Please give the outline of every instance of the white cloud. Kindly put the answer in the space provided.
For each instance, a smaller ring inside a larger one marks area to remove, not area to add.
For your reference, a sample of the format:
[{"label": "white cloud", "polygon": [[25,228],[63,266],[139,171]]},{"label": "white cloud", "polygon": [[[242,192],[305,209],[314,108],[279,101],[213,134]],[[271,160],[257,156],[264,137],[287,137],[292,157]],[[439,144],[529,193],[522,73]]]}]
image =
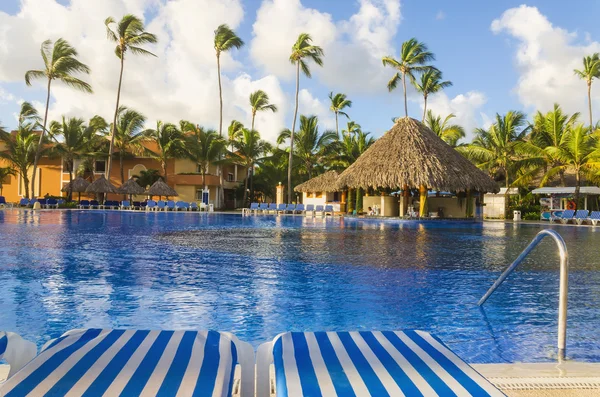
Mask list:
[{"label": "white cloud", "polygon": [[[553,103],[557,102],[568,112],[580,112],[587,113],[586,84],[574,75],[573,69],[580,69],[582,65],[582,57],[600,51],[600,43],[592,41],[587,34],[584,38],[584,45],[577,42],[577,34],[555,26],[536,8],[523,5],[506,11],[500,17],[492,22],[491,29],[495,34],[506,33],[517,41],[515,56],[516,64],[520,76],[517,84],[514,89],[521,103],[532,110],[546,111],[552,107]],[[600,92],[594,95],[596,102],[595,108],[599,109]]]},{"label": "white cloud", "polygon": [[253,61],[267,71],[282,78],[291,79],[294,75],[294,69],[288,60],[292,46],[298,35],[303,32],[310,33],[316,45],[321,46],[325,52],[324,67],[320,68],[315,65],[311,66],[315,74],[333,88],[343,90],[348,93],[385,92],[386,83],[392,73],[381,66],[381,56],[394,54],[392,39],[396,33],[401,17],[399,0],[359,0],[359,10],[347,20],[334,22],[331,15],[303,6],[299,0],[264,0],[257,14],[256,21],[253,26],[254,37],[251,43],[250,52]]},{"label": "white cloud", "polygon": [[[111,0],[92,2],[85,0],[73,0],[67,7],[50,0],[23,0],[19,14],[12,16],[0,12],[0,81],[22,81],[25,70],[43,67],[38,48],[44,39],[64,37],[79,51],[79,58],[91,67],[92,73],[83,77],[94,89],[94,95],[80,93],[58,83],[52,86],[53,101],[50,112],[51,119],[66,116],[90,117],[97,114],[111,120],[114,109],[120,63],[114,54],[114,44],[107,40],[103,20],[110,15],[118,19],[127,12],[141,15],[150,10],[157,16],[147,22],[147,30],[156,34],[159,39],[158,44],[149,49],[158,57],[126,56],[121,103],[145,114],[149,119],[149,126],[157,119],[174,122],[185,118],[210,128],[218,128],[219,110],[216,60],[212,41],[214,28],[224,22],[236,29],[243,19],[244,11],[240,0]],[[224,103],[224,132],[233,117],[249,125],[248,96],[251,90],[261,88],[271,96],[272,101],[285,111],[285,97],[275,76],[264,76],[254,79],[241,72],[241,63],[235,59],[239,53],[235,50],[222,56]],[[264,114],[259,115],[257,126],[267,138],[274,139],[283,124],[284,114]],[[45,89],[41,81],[37,87]]]},{"label": "white cloud", "polygon": [[436,15],[435,18],[437,20],[444,20],[446,18],[446,14],[441,10],[439,10]]},{"label": "white cloud", "polygon": [[314,115],[318,116],[319,122],[319,130],[321,133],[326,130],[335,130],[335,116],[331,112],[328,105],[321,100],[313,96],[308,90],[302,89],[299,93],[299,109],[303,110],[299,114],[310,116]]},{"label": "white cloud", "polygon": [[476,91],[471,91],[464,94],[460,94],[451,99],[444,93],[433,94],[428,100],[428,108],[435,114],[443,118],[452,113],[456,116],[453,120],[453,124],[459,124],[464,128],[467,136],[464,140],[470,141],[473,136],[473,132],[476,128],[485,126],[489,121],[489,117],[480,110],[487,101],[486,97],[483,93]]}]

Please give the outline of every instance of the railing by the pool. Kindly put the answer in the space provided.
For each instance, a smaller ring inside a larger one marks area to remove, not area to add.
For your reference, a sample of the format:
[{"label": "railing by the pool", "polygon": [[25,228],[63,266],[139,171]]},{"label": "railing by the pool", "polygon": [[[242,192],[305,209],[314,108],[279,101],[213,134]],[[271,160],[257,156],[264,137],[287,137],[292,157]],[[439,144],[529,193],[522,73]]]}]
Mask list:
[{"label": "railing by the pool", "polygon": [[567,307],[568,297],[568,283],[569,263],[567,247],[562,237],[555,230],[546,229],[539,232],[531,242],[517,258],[500,276],[478,303],[479,306],[483,305],[491,295],[529,254],[544,238],[548,236],[552,237],[558,247],[560,263],[559,300],[558,327],[558,357],[559,361],[565,360],[566,348]]}]

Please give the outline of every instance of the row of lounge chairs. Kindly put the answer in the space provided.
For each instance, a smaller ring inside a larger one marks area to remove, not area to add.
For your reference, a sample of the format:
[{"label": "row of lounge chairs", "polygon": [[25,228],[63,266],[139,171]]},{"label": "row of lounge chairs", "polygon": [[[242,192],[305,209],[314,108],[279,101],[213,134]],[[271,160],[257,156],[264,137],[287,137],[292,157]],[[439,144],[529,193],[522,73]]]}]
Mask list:
[{"label": "row of lounge chairs", "polygon": [[316,216],[318,213],[322,216],[330,215],[334,216],[334,210],[332,205],[319,205],[307,204],[305,207],[304,204],[280,204],[278,205],[274,203],[266,204],[268,203],[251,203],[250,208],[244,208],[242,212],[244,214],[299,214]]},{"label": "row of lounge chairs", "polygon": [[594,226],[596,226],[600,220],[600,211],[593,211],[590,213],[586,210],[566,210],[561,213],[556,214],[552,214],[549,219],[550,222],[558,221],[564,224],[571,222],[581,225],[588,222]]},{"label": "row of lounge chairs", "polygon": [[502,392],[449,349],[440,339],[424,331],[344,332],[287,332],[260,346],[255,356],[252,346],[229,333],[212,331],[196,331],[80,329],[66,332],[59,338],[46,343],[39,355],[34,344],[13,333],[0,331],[0,360],[4,356],[11,366],[8,380],[0,386],[0,395],[15,396],[33,395],[150,396],[233,396],[247,397],[294,396],[457,396],[505,396]]},{"label": "row of lounge chairs", "polygon": [[26,207],[30,208],[34,206],[37,201],[40,205],[40,207],[48,209],[53,208],[57,208],[66,201],[62,199],[53,199],[31,198],[33,199],[22,198],[19,203],[19,207]]},{"label": "row of lounge chairs", "polygon": [[102,204],[95,200],[81,200],[78,207],[81,209],[108,209],[131,210],[160,211],[201,211],[209,208],[202,202],[199,206],[196,202],[189,203],[182,201],[160,201],[149,200],[145,202],[141,202],[125,200],[120,202],[107,200]]}]

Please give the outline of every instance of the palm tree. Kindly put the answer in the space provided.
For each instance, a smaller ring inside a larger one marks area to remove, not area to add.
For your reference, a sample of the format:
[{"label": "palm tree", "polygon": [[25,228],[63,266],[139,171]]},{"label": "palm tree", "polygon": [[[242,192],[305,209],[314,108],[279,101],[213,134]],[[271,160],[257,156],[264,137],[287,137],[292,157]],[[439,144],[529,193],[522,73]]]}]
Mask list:
[{"label": "palm tree", "polygon": [[134,175],[133,177],[140,186],[146,188],[152,185],[157,181],[161,179],[160,171],[155,169],[149,169],[145,170],[141,170],[139,175]]},{"label": "palm tree", "polygon": [[233,143],[241,137],[241,132],[244,127],[244,125],[240,122],[236,120],[232,120],[228,128],[228,141],[231,146],[231,150],[233,153],[234,147]]},{"label": "palm tree", "polygon": [[273,112],[277,112],[278,110],[277,106],[269,103],[269,99],[268,94],[261,90],[258,90],[250,94],[249,99],[250,104],[252,113],[251,129],[254,130],[256,113],[260,111],[264,111],[269,110]]},{"label": "palm tree", "polygon": [[[308,116],[300,115],[300,127],[297,134],[294,135],[295,146],[294,153],[295,158],[299,161],[304,172],[308,175],[308,179],[312,178],[314,169],[317,165],[322,163],[326,156],[330,154],[333,149],[333,144],[337,139],[337,133],[333,131],[326,131],[321,134],[319,132],[317,116]],[[289,129],[281,131],[277,139],[277,143],[280,144],[287,139],[291,139],[292,133]]]},{"label": "palm tree", "polygon": [[349,121],[348,120],[346,129],[342,130],[342,134],[350,136],[351,135],[358,134],[356,133],[361,132],[361,125],[353,121]]},{"label": "palm tree", "polygon": [[433,68],[429,68],[420,75],[420,81],[414,80],[413,79],[413,83],[418,92],[422,93],[424,100],[424,106],[423,117],[422,122],[424,122],[427,114],[427,103],[428,95],[436,93],[448,87],[452,86],[452,82],[448,81],[442,81],[442,72],[437,69]]},{"label": "palm tree", "polygon": [[591,99],[591,89],[594,78],[600,78],[600,56],[597,52],[590,56],[585,56],[583,59],[583,69],[581,70],[575,69],[574,71],[575,75],[581,79],[586,81],[587,85],[590,128],[593,128],[592,106]]},{"label": "palm tree", "polygon": [[148,140],[147,133],[143,130],[146,119],[142,114],[134,110],[120,105],[118,112],[116,128],[111,128],[114,132],[114,148],[118,150],[121,184],[125,182],[124,168],[123,159],[130,153],[139,155],[144,153],[145,149],[142,143]]},{"label": "palm tree", "polygon": [[443,140],[451,146],[456,147],[459,140],[465,137],[465,132],[462,126],[454,124],[450,124],[450,120],[456,116],[451,113],[442,120],[440,116],[434,116],[431,110],[429,110],[425,119],[425,124]]},{"label": "palm tree", "polygon": [[11,168],[13,167],[0,167],[0,196],[2,196],[3,184],[4,180],[8,177],[11,176],[15,176],[17,175],[16,171]]},{"label": "palm tree", "polygon": [[222,137],[223,113],[223,100],[222,95],[221,74],[220,57],[221,53],[231,50],[233,48],[240,49],[244,44],[243,40],[226,24],[221,24],[214,32],[214,48],[216,52],[218,79],[219,89],[220,111],[219,132],[219,136]]},{"label": "palm tree", "polygon": [[352,101],[347,99],[346,95],[342,93],[338,93],[334,95],[331,91],[329,95],[330,103],[330,110],[335,113],[336,125],[336,131],[339,135],[338,119],[338,115],[341,114],[349,119],[348,114],[343,111],[346,108],[350,108],[352,105]]},{"label": "palm tree", "polygon": [[424,72],[431,68],[431,66],[423,66],[428,62],[435,60],[434,54],[428,51],[427,47],[424,43],[418,42],[416,38],[411,38],[410,40],[403,42],[399,61],[390,56],[382,57],[383,66],[389,66],[398,70],[388,83],[388,89],[390,92],[396,88],[400,80],[402,80],[404,99],[405,117],[408,117],[406,78],[407,74],[414,81],[416,72]]},{"label": "palm tree", "polygon": [[22,124],[26,122],[29,123],[40,123],[41,119],[37,110],[30,102],[25,101],[21,105],[20,112],[18,118],[18,124]]},{"label": "palm tree", "polygon": [[53,80],[58,80],[71,87],[81,91],[91,93],[92,89],[89,84],[73,76],[76,73],[82,73],[89,74],[90,70],[88,66],[84,64],[77,59],[78,52],[66,40],[59,38],[54,44],[49,40],[44,41],[41,46],[41,55],[43,59],[45,68],[42,70],[30,70],[26,72],[25,77],[26,85],[30,86],[34,79],[47,79],[47,94],[44,118],[42,128],[39,139],[33,165],[32,178],[32,193],[35,193],[34,184],[35,184],[37,168],[45,136],[48,114],[51,89],[51,84]]},{"label": "palm tree", "polygon": [[153,34],[145,31],[144,23],[141,19],[133,15],[129,14],[122,17],[118,24],[113,17],[108,17],[105,21],[106,30],[108,39],[116,43],[115,52],[120,61],[120,70],[115,109],[112,126],[106,176],[109,180],[112,167],[112,158],[114,150],[115,130],[120,104],[119,106],[124,67],[125,55],[128,50],[133,54],[157,56],[141,47],[147,44],[153,44],[157,42],[157,37]]},{"label": "palm tree", "polygon": [[291,63],[296,65],[296,80],[295,107],[291,133],[290,136],[290,147],[288,163],[288,203],[292,202],[292,189],[291,185],[294,149],[293,151],[295,129],[298,109],[299,81],[301,68],[305,76],[311,78],[311,72],[307,62],[308,60],[312,60],[319,66],[323,66],[323,60],[324,52],[322,48],[312,44],[312,39],[309,33],[301,33],[292,47],[292,52],[289,59]]},{"label": "palm tree", "polygon": [[[62,122],[55,121],[50,123],[49,130],[49,137],[55,141],[53,152],[61,156],[64,161],[66,162],[69,174],[69,182],[73,181],[74,160],[85,155],[90,146],[90,142],[93,137],[89,134],[93,131],[87,128],[83,119],[77,118],[66,119],[63,115]],[[72,197],[72,189],[68,193],[68,200],[71,201]],[[57,138],[62,137],[62,139]]]},{"label": "palm tree", "polygon": [[[241,136],[239,140],[233,142],[234,146],[237,152],[234,157],[238,163],[245,167],[248,171],[252,172],[255,165],[261,162],[264,155],[266,155],[271,149],[271,145],[267,142],[261,139],[260,140],[260,135],[257,131],[244,128],[241,132]],[[248,173],[246,173],[243,200],[244,205],[246,205],[248,188]]]},{"label": "palm tree", "polygon": [[567,131],[564,145],[560,147],[551,147],[547,148],[549,154],[555,158],[560,160],[562,164],[555,167],[563,170],[570,168],[575,172],[576,182],[574,197],[576,208],[579,204],[581,180],[584,175],[596,176],[600,167],[600,150],[598,136],[589,133],[589,128],[584,126],[582,123]]},{"label": "palm tree", "polygon": [[174,124],[157,121],[156,129],[150,129],[145,131],[148,140],[154,142],[157,146],[157,151],[146,150],[150,157],[160,162],[163,174],[164,181],[167,182],[168,177],[167,172],[167,164],[169,160],[181,157],[185,154],[185,147],[184,136],[182,132],[178,130]]},{"label": "palm tree", "polygon": [[220,160],[222,154],[225,153],[227,142],[219,136],[217,132],[213,130],[205,130],[199,126],[194,129],[192,134],[186,136],[185,141],[185,146],[187,157],[198,165],[199,165],[201,170],[203,187],[206,189],[205,177],[209,166],[214,163]]}]

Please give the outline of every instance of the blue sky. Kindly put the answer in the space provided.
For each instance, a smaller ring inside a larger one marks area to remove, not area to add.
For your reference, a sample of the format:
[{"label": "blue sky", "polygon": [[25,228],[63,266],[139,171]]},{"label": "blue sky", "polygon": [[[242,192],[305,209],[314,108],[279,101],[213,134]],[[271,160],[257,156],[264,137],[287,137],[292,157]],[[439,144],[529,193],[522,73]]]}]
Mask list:
[{"label": "blue sky", "polygon": [[[301,87],[307,90],[300,106],[300,113],[319,113],[324,128],[333,126],[331,116],[327,114],[327,95],[330,90],[346,92],[355,104],[349,112],[353,119],[378,137],[391,125],[390,118],[402,114],[402,90],[387,94],[384,84],[394,72],[381,66],[378,54],[367,64],[353,51],[338,51],[337,38],[329,41],[326,34],[334,29],[348,49],[363,48],[352,36],[353,24],[349,29],[341,27],[364,10],[365,5],[377,6],[384,16],[359,26],[370,29],[395,30],[377,51],[389,51],[396,55],[403,40],[413,37],[426,43],[436,56],[435,64],[454,85],[431,103],[432,109],[438,114],[457,113],[456,120],[469,130],[486,125],[494,114],[517,108],[531,114],[537,109],[546,110],[556,101],[569,111],[585,111],[585,85],[573,79],[571,65],[579,66],[581,55],[600,50],[595,18],[600,12],[600,3],[580,0],[565,3],[557,1],[529,1],[524,8],[519,1],[433,1],[363,0],[359,1],[323,0],[288,0],[261,20],[256,13],[267,13],[268,4],[284,0],[224,0],[220,9],[210,6],[215,0],[197,0],[203,8],[195,9],[191,0],[108,0],[102,7],[85,1],[25,0],[3,0],[0,4],[0,23],[10,27],[5,33],[0,32],[0,58],[7,56],[1,49],[16,41],[21,47],[14,63],[0,60],[0,119],[5,126],[14,128],[19,99],[43,102],[45,93],[41,84],[27,89],[21,77],[27,69],[39,67],[39,43],[45,38],[64,37],[75,45],[93,70],[94,98],[60,88],[52,100],[51,117],[66,115],[88,117],[91,111],[109,118],[113,96],[115,61],[88,40],[96,33],[79,26],[60,28],[46,26],[40,19],[53,13],[75,19],[87,11],[89,20],[101,27],[107,12],[122,13],[143,10],[148,27],[160,19],[159,39],[167,46],[156,61],[134,60],[136,70],[126,83],[124,101],[144,112],[151,123],[156,117],[176,121],[184,117],[210,127],[216,127],[214,86],[210,77],[215,73],[209,37],[194,27],[194,22],[182,23],[183,14],[198,14],[189,20],[206,25],[228,22],[248,44],[241,51],[232,53],[233,60],[223,73],[230,84],[226,92],[226,124],[234,117],[248,122],[244,99],[250,89],[270,87],[284,114],[263,116],[264,135],[273,140],[277,130],[291,125],[294,83],[286,74],[285,63],[272,67],[261,62],[265,55],[286,61],[293,40],[271,50],[265,48],[269,43],[296,30],[311,27],[326,45],[326,71],[315,71],[312,80],[302,78]],[[272,19],[284,18],[288,4],[293,15],[311,15],[301,22],[290,16],[289,22],[279,26]],[[411,115],[419,119],[422,109],[417,96],[409,104]],[[385,5],[399,3],[400,19],[386,15]],[[187,43],[191,35],[199,35],[198,43]],[[191,46],[178,53],[179,42]],[[356,64],[355,70],[333,67]],[[142,83],[133,89],[135,78],[139,75]],[[497,28],[492,29],[493,20],[498,20]],[[323,23],[310,22],[323,17]],[[388,37],[379,30],[379,37]],[[519,54],[528,54],[520,60]]]}]

